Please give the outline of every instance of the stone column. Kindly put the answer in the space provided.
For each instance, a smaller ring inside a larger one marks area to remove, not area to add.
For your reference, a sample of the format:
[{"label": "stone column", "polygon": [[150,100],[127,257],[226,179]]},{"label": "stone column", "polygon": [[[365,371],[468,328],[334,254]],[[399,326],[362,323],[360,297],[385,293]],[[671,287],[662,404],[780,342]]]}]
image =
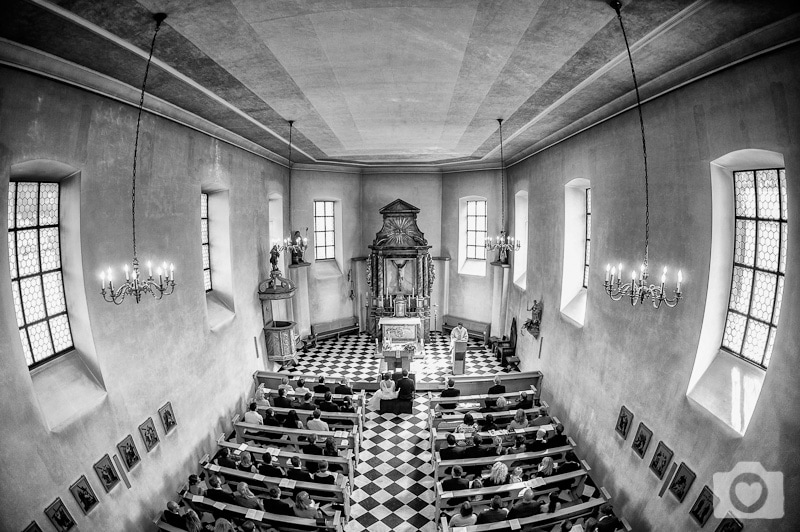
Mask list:
[{"label": "stone column", "polygon": [[292,306],[293,318],[297,326],[297,333],[301,338],[310,335],[310,300],[309,281],[308,277],[310,263],[301,263],[303,264],[290,265],[288,268],[290,278],[295,284],[297,288]]},{"label": "stone column", "polygon": [[492,310],[491,315],[492,317],[490,335],[500,338],[507,333],[505,322],[511,271],[509,264],[505,264],[498,262],[492,262]]}]

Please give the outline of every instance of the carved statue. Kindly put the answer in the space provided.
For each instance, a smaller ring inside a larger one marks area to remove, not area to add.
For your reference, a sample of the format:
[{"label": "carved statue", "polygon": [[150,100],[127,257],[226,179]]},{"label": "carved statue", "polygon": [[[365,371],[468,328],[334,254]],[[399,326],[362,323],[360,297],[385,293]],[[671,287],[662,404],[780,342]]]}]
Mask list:
[{"label": "carved statue", "polygon": [[428,294],[431,294],[433,290],[433,286],[436,275],[435,274],[435,266],[432,260],[428,254],[427,260],[428,258],[428,267],[429,271],[428,282]]},{"label": "carved statue", "polygon": [[270,262],[272,265],[272,271],[279,271],[278,264],[278,259],[280,255],[277,244],[274,244],[270,251]]},{"label": "carved statue", "polygon": [[523,331],[527,330],[535,339],[539,338],[542,309],[542,304],[535,299],[532,307],[526,310],[531,311],[531,317],[523,323]]},{"label": "carved statue", "polygon": [[[305,264],[304,257],[304,252],[307,246],[307,238],[304,240],[301,236],[300,231],[296,230],[292,236],[290,245],[292,265]],[[308,230],[306,227],[306,234]]]},{"label": "carved statue", "polygon": [[372,287],[372,256],[371,254],[367,257],[366,262],[366,282],[367,286]]}]

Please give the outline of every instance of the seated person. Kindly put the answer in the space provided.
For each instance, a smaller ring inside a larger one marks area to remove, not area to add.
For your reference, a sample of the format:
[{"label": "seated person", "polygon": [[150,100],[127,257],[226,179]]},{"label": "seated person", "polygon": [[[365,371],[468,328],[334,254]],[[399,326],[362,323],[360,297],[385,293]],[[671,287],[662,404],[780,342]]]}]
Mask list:
[{"label": "seated person", "polygon": [[179,505],[173,501],[169,501],[167,504],[167,509],[163,511],[161,519],[163,522],[181,529],[184,529],[185,519],[183,515],[181,515]]},{"label": "seated person", "polygon": [[450,527],[464,527],[476,524],[477,516],[473,511],[472,505],[468,502],[464,502],[459,509],[459,513],[451,517],[449,524]]},{"label": "seated person", "polygon": [[321,411],[318,407],[317,409],[315,409],[311,418],[307,420],[306,427],[307,425],[307,429],[312,430],[319,432],[329,432],[330,430],[328,423],[320,419],[321,415]]},{"label": "seated person", "polygon": [[258,473],[265,476],[270,477],[285,477],[286,474],[281,467],[276,464],[273,464],[273,459],[270,453],[264,453],[262,456],[262,460],[258,467]]},{"label": "seated person", "polygon": [[479,514],[477,519],[476,524],[484,524],[505,521],[507,518],[508,510],[503,507],[501,497],[497,495],[493,497],[490,508]]},{"label": "seated person", "polygon": [[[349,396],[345,396],[342,401],[339,411],[343,413],[355,413],[355,409],[352,404],[351,398]],[[352,425],[355,423],[351,420],[345,419],[337,419],[337,423],[340,425]]]},{"label": "seated person", "polygon": [[257,408],[257,404],[255,401],[250,403],[248,411],[244,414],[243,418],[243,422],[252,424],[261,425],[263,424],[263,417],[258,413]]},{"label": "seated person", "polygon": [[313,392],[305,386],[305,379],[301,377],[297,379],[296,386],[294,390],[295,395],[302,397],[307,393]]},{"label": "seated person", "polygon": [[473,417],[469,412],[464,415],[463,422],[456,428],[455,432],[460,433],[467,434],[471,434],[478,431],[479,428]]},{"label": "seated person", "polygon": [[555,470],[555,466],[554,461],[552,457],[546,456],[542,460],[539,464],[535,476],[540,477],[548,477],[553,475]]},{"label": "seated person", "polygon": [[523,410],[529,409],[534,407],[534,402],[532,398],[529,398],[528,394],[525,390],[520,393],[520,401],[513,405],[512,408],[516,410],[522,409]]},{"label": "seated person", "polygon": [[596,530],[599,532],[611,532],[616,530],[622,526],[621,522],[614,514],[612,505],[609,502],[600,507],[599,517],[597,522],[597,526]]},{"label": "seated person", "polygon": [[225,467],[235,469],[238,463],[230,456],[230,452],[228,448],[222,447],[216,454],[212,460],[216,464],[221,467]]},{"label": "seated person", "polygon": [[517,409],[513,420],[509,423],[508,428],[509,430],[522,429],[529,427],[529,422],[525,413],[522,409]]},{"label": "seated person", "polygon": [[325,376],[320,375],[318,379],[318,384],[314,386],[313,392],[323,394],[331,391],[329,387],[325,384]]},{"label": "seated person", "polygon": [[541,504],[535,500],[534,493],[531,488],[527,488],[522,495],[522,499],[512,506],[507,517],[509,520],[514,519],[519,519],[536,515],[540,513],[541,508]]},{"label": "seated person", "polygon": [[561,474],[581,470],[582,466],[579,459],[573,451],[568,451],[565,456],[565,461],[560,464],[558,468],[558,473]]},{"label": "seated person", "polygon": [[350,385],[349,378],[345,377],[341,379],[341,383],[335,387],[334,392],[335,394],[353,396],[353,391]]},{"label": "seated person", "polygon": [[282,422],[281,426],[285,428],[296,429],[303,429],[304,427],[302,422],[297,414],[296,410],[292,409],[287,413]]},{"label": "seated person", "polygon": [[335,484],[336,476],[329,471],[329,464],[326,460],[322,460],[324,461],[319,462],[317,472],[313,476],[315,482],[320,483],[331,484],[331,485]]},{"label": "seated person", "polygon": [[230,504],[237,504],[236,500],[233,494],[226,491],[221,488],[221,481],[218,475],[211,475],[208,481],[209,488],[206,493],[206,497],[218,502]]},{"label": "seated person", "polygon": [[484,418],[483,423],[482,421],[481,427],[482,431],[486,431],[497,430],[498,427],[494,420],[494,416],[491,414],[487,414]]},{"label": "seated person", "polygon": [[[323,456],[332,457],[341,457],[335,441],[333,437],[329,435],[325,441],[323,451]],[[343,469],[341,465],[337,464],[329,464],[330,471],[342,471]]]},{"label": "seated person", "polygon": [[295,517],[316,519],[318,517],[322,515],[318,504],[312,500],[308,492],[304,491],[300,491],[295,498],[295,505],[293,509]]},{"label": "seated person", "polygon": [[[482,447],[482,437],[476,433],[472,436],[472,445],[468,447],[464,450],[463,458],[465,459],[482,458],[495,455],[496,453],[495,449],[486,447]],[[467,475],[480,475],[481,472],[484,466],[483,465],[467,466],[465,469]]]},{"label": "seated person", "polygon": [[302,399],[294,405],[295,408],[303,410],[312,410],[312,411],[316,409],[316,404],[313,399],[313,392],[306,392]]},{"label": "seated person", "polygon": [[508,484],[510,479],[508,467],[504,462],[498,461],[492,465],[490,475],[483,482],[485,487],[498,486]]},{"label": "seated person", "polygon": [[278,396],[273,399],[273,406],[280,408],[292,408],[292,401],[286,396],[287,390],[286,388],[280,388],[278,391]]},{"label": "seated person", "polygon": [[515,454],[520,453],[527,452],[526,445],[525,437],[522,435],[517,435],[515,439],[514,445],[507,450],[507,454]]},{"label": "seated person", "polygon": [[319,410],[327,412],[339,412],[340,410],[338,406],[332,401],[332,393],[329,391],[325,392],[323,401],[319,405]]},{"label": "seated person", "polygon": [[309,472],[302,469],[300,459],[296,456],[292,456],[290,462],[292,467],[287,470],[287,474],[288,478],[296,481],[309,482],[313,482],[313,477]]},{"label": "seated person", "polygon": [[315,439],[313,439],[307,443],[301,448],[301,452],[305,454],[321,456],[325,453],[321,446],[317,444]]},{"label": "seated person", "polygon": [[262,424],[266,426],[274,426],[278,427],[281,426],[281,422],[276,418],[273,408],[267,409],[263,418]]},{"label": "seated person", "polygon": [[251,454],[247,451],[245,451],[241,454],[239,463],[237,465],[237,469],[241,471],[253,473],[257,471],[253,463]]},{"label": "seated person", "polygon": [[291,505],[281,500],[281,491],[279,487],[276,486],[269,489],[268,498],[263,499],[262,503],[264,508],[264,511],[275,514],[292,516],[294,513]]},{"label": "seated person", "polygon": [[[455,388],[455,382],[452,378],[447,380],[447,388],[441,392],[440,397],[443,398],[455,398],[460,396],[460,390]],[[442,403],[438,404],[439,408],[446,410],[450,410],[454,409],[458,406],[456,402],[452,403]]]},{"label": "seated person", "polygon": [[556,435],[547,440],[547,447],[549,448],[565,446],[569,445],[569,442],[567,436],[563,434],[564,430],[564,426],[560,423],[555,426]]},{"label": "seated person", "polygon": [[561,509],[561,503],[558,497],[558,491],[552,491],[546,501],[546,503],[541,507],[542,513],[552,514],[556,512]]},{"label": "seated person", "polygon": [[488,406],[481,409],[481,412],[497,412],[506,411],[509,409],[507,401],[504,397],[500,396],[502,397],[498,397],[493,406]]},{"label": "seated person", "polygon": [[263,511],[263,506],[260,499],[250,490],[248,484],[244,482],[239,482],[237,485],[237,489],[234,495],[237,505],[247,508],[261,510]]},{"label": "seated person", "polygon": [[[496,375],[493,380],[494,385],[490,387],[487,393],[490,395],[497,395],[501,394],[506,393],[506,387],[503,385],[501,385],[501,379],[500,375]],[[494,407],[497,399],[485,399],[485,406],[489,408]]]},{"label": "seated person", "polygon": [[542,430],[537,430],[536,437],[534,441],[526,444],[526,448],[527,452],[536,452],[545,450],[549,447],[546,438],[546,432]]},{"label": "seated person", "polygon": [[255,401],[258,406],[266,407],[270,406],[269,400],[266,396],[266,391],[263,386],[263,383],[256,389],[255,396]]},{"label": "seated person", "polygon": [[288,376],[283,376],[282,379],[281,383],[278,388],[279,390],[283,389],[287,392],[293,392],[293,387],[289,384],[289,380]]},{"label": "seated person", "polygon": [[524,481],[523,475],[523,471],[522,467],[518,466],[510,472],[509,481],[510,484],[520,483]]},{"label": "seated person", "polygon": [[409,376],[409,370],[403,369],[401,373],[402,378],[397,383],[397,398],[401,401],[413,401],[415,396],[415,385],[413,380]]},{"label": "seated person", "polygon": [[543,408],[540,413],[531,423],[532,426],[538,426],[547,425],[552,423],[552,418],[548,414],[547,409]]},{"label": "seated person", "polygon": [[190,474],[188,480],[188,492],[194,495],[204,496],[206,490],[200,484],[201,478],[194,474]]},{"label": "seated person", "polygon": [[[444,491],[456,491],[469,489],[471,483],[463,477],[464,471],[461,466],[456,465],[452,468],[451,477],[442,481],[442,487]],[[448,500],[448,505],[458,505],[467,500],[462,497],[454,497]]]},{"label": "seated person", "polygon": [[464,449],[462,447],[458,447],[456,437],[452,434],[448,434],[446,438],[446,446],[440,448],[439,453],[442,460],[453,460],[458,459],[462,457],[464,453]]}]

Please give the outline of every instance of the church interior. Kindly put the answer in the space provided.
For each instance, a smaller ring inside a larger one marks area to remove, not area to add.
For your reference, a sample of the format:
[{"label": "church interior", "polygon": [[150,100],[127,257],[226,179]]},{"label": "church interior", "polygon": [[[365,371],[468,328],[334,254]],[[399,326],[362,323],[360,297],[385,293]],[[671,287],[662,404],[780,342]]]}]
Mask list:
[{"label": "church interior", "polygon": [[[796,3],[707,0],[530,0],[328,0],[9,0],[0,24],[0,194],[8,203],[0,263],[0,530],[14,531],[194,530],[164,521],[171,500],[183,520],[192,511],[212,530],[439,531],[791,531],[800,520],[800,415],[800,282],[791,279],[800,179],[800,9]],[[307,457],[328,444],[333,483],[313,491],[321,463]],[[287,471],[296,465],[308,479],[272,478],[259,464]],[[278,486],[289,514],[264,510]],[[466,497],[454,497],[449,485],[463,465]],[[210,498],[221,476],[230,502]],[[313,389],[323,377],[333,395]]]}]

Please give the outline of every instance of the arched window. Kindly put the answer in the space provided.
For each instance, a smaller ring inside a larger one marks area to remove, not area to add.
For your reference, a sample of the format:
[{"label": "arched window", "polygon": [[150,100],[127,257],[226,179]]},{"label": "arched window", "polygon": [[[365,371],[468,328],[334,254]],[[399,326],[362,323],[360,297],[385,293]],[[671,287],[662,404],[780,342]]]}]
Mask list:
[{"label": "arched window", "polygon": [[747,430],[763,387],[778,328],[784,280],[788,236],[786,178],[783,156],[779,153],[756,149],[747,149],[729,153],[711,162],[710,169],[712,200],[711,253],[705,311],[695,360],[686,395],[742,436]]},{"label": "arched window", "polygon": [[562,315],[570,322],[579,327],[584,326],[587,300],[587,289],[589,281],[589,270],[591,227],[591,197],[590,180],[583,178],[577,178],[568,182],[564,188],[564,237],[562,273],[562,286],[560,308]]},{"label": "arched window", "polygon": [[61,262],[60,235],[60,184],[56,182],[33,182],[21,181],[9,183],[8,208],[8,237],[9,261],[15,310],[24,354],[29,368],[74,349],[65,295]]},{"label": "arched window", "polygon": [[206,293],[213,289],[212,281],[210,254],[209,229],[208,198],[208,194],[201,193],[201,238],[203,269],[204,285]]}]

